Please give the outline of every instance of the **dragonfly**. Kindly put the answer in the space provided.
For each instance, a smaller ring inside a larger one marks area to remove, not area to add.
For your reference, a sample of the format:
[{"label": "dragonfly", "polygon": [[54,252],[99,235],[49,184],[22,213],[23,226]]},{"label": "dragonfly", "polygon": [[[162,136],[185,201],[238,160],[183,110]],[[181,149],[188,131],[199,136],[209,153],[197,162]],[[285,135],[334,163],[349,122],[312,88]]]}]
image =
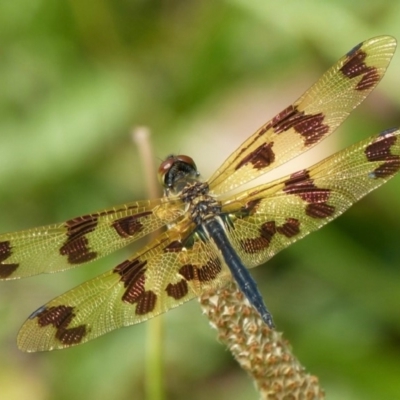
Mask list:
[{"label": "dragonfly", "polygon": [[31,352],[67,348],[84,343],[113,330],[145,321],[201,295],[222,288],[234,280],[268,327],[274,327],[271,314],[266,306],[249,269],[265,263],[281,250],[331,221],[368,193],[392,178],[400,169],[400,129],[387,129],[339,152],[308,168],[302,169],[280,179],[240,191],[241,186],[310,149],[333,132],[376,86],[384,75],[396,48],[396,40],[390,36],[380,36],[361,42],[340,59],[301,97],[262,126],[235,151],[227,159],[208,180],[202,180],[193,159],[185,155],[170,155],[161,164],[157,173],[165,191],[162,198],[132,202],[74,218],[62,223],[0,235],[0,280],[7,280],[67,270],[94,261],[147,235],[162,230],[146,246],[108,272],[83,283],[49,302],[32,313],[19,331],[17,343],[21,350]]}]

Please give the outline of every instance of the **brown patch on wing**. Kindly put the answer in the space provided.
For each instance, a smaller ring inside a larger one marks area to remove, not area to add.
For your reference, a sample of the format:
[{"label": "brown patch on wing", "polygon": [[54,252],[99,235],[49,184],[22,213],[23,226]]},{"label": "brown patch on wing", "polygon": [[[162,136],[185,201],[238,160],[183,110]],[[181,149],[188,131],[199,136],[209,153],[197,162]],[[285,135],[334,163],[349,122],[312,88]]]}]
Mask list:
[{"label": "brown patch on wing", "polygon": [[304,201],[308,203],[305,210],[307,215],[314,218],[325,218],[330,216],[335,212],[335,207],[327,204],[331,193],[330,189],[318,188],[310,177],[308,170],[301,170],[291,175],[285,183],[285,186],[283,190],[285,193],[299,196]]},{"label": "brown patch on wing", "polygon": [[303,111],[299,111],[296,106],[292,105],[284,110],[272,119],[270,126],[274,131],[276,133],[281,133],[292,128],[303,137],[305,146],[310,146],[319,141],[325,134],[329,132],[329,126],[323,123],[325,116],[323,113],[313,114],[307,114]]},{"label": "brown patch on wing", "polygon": [[204,265],[200,267],[195,266],[191,264],[187,264],[182,266],[179,270],[179,274],[183,276],[187,281],[196,280],[203,282],[207,282],[215,279],[222,269],[220,260],[217,258],[211,259]]},{"label": "brown patch on wing", "polygon": [[137,306],[135,312],[138,315],[144,315],[150,312],[154,309],[157,300],[157,296],[153,291],[149,290],[150,291],[145,291],[142,296],[138,299],[137,304]]},{"label": "brown patch on wing", "polygon": [[261,128],[252,141],[245,147],[240,149],[239,153],[235,159],[240,160],[236,166],[235,170],[239,169],[245,165],[251,163],[255,169],[262,169],[267,167],[274,162],[276,157],[273,148],[274,142],[264,143],[241,159],[242,155],[246,151],[269,130],[271,129],[278,134],[286,131],[292,128],[296,132],[303,137],[304,145],[310,146],[320,141],[322,137],[329,132],[329,126],[323,123],[325,116],[323,113],[311,114],[307,114],[303,111],[299,111],[296,106],[291,105],[275,116],[268,124]]},{"label": "brown patch on wing", "polygon": [[72,240],[78,237],[80,237],[95,230],[98,223],[98,214],[94,214],[92,215],[87,215],[79,217],[69,220],[65,222],[65,227],[67,228],[67,232],[68,238]]},{"label": "brown patch on wing", "polygon": [[135,235],[143,229],[143,224],[139,220],[139,219],[147,216],[152,214],[151,210],[146,212],[138,213],[139,214],[118,219],[112,223],[111,227],[112,226],[121,237],[126,238]]},{"label": "brown patch on wing", "polygon": [[0,242],[0,262],[2,262],[4,261],[12,255],[10,254],[12,254],[10,241],[2,241],[4,242]]},{"label": "brown patch on wing", "polygon": [[335,207],[327,204],[325,203],[315,203],[311,204],[307,204],[305,211],[307,215],[313,218],[317,218],[319,219],[326,218],[332,215],[335,211]]},{"label": "brown patch on wing", "polygon": [[260,237],[251,238],[242,239],[240,243],[245,253],[252,254],[257,253],[269,247],[271,241],[277,230],[275,221],[268,221],[261,225],[259,233],[260,233]]},{"label": "brown patch on wing", "polygon": [[379,161],[383,161],[384,163],[378,167],[371,173],[374,178],[385,178],[393,175],[400,170],[400,156],[391,154],[391,147],[396,143],[397,139],[395,136],[389,136],[385,137],[384,135],[390,133],[390,131],[384,131],[381,135],[375,142],[366,147],[365,152],[368,161],[374,162]]},{"label": "brown patch on wing", "polygon": [[275,159],[275,155],[272,149],[273,145],[273,142],[269,143],[264,143],[241,160],[237,165],[235,169],[238,170],[244,165],[251,163],[255,169],[262,169],[268,167],[272,163],[273,163]]},{"label": "brown patch on wing", "polygon": [[147,261],[140,261],[140,259],[136,259],[132,261],[127,260],[117,266],[113,271],[121,276],[121,280],[126,288],[122,296],[123,301],[130,304],[137,304],[135,313],[139,315],[143,315],[153,310],[155,306],[157,298],[156,294],[154,292],[145,290],[145,276]]},{"label": "brown patch on wing", "polygon": [[12,255],[12,247],[10,243],[10,241],[2,241],[4,242],[0,242],[0,278],[6,278],[10,276],[17,269],[19,265],[18,263],[3,263],[4,261]]},{"label": "brown patch on wing", "polygon": [[74,311],[74,307],[62,305],[47,308],[45,307],[38,310],[30,317],[30,319],[37,318],[38,325],[41,327],[52,325],[56,330],[55,337],[63,344],[68,345],[72,345],[80,343],[87,333],[87,329],[86,325],[81,325],[71,328],[68,327],[75,317]]},{"label": "brown patch on wing", "polygon": [[351,79],[357,77],[362,76],[360,81],[354,89],[361,91],[370,89],[374,87],[380,79],[379,73],[376,67],[368,66],[365,64],[365,60],[368,54],[360,49],[360,46],[356,46],[355,48],[350,51],[347,55],[347,60],[340,70],[345,76]]},{"label": "brown patch on wing", "polygon": [[[255,199],[247,202],[241,209],[241,213],[242,213],[245,215],[251,215],[258,211],[257,210],[257,209],[262,199],[263,198],[258,198],[260,199]],[[258,193],[254,192],[249,195],[250,197]]]},{"label": "brown patch on wing", "polygon": [[296,235],[300,232],[300,223],[297,219],[293,218],[288,218],[284,224],[280,225],[276,225],[276,221],[268,221],[261,225],[259,232],[260,236],[253,238],[246,238],[240,242],[241,246],[246,253],[250,254],[254,254],[263,251],[268,248],[275,234],[278,233],[290,238]]},{"label": "brown patch on wing", "polygon": [[122,301],[132,304],[136,303],[139,299],[145,292],[144,283],[145,285],[145,274],[147,261],[141,261],[138,259],[132,260],[134,261],[127,260],[117,266],[114,270],[115,273],[118,273],[121,277],[121,282],[123,282],[126,289],[122,297]]},{"label": "brown patch on wing", "polygon": [[98,253],[90,251],[89,246],[89,242],[86,237],[82,236],[82,237],[75,239],[72,241],[68,239],[65,243],[60,249],[60,254],[68,257],[68,262],[71,264],[79,264],[87,262],[92,260],[96,258],[97,254]]},{"label": "brown patch on wing", "polygon": [[18,268],[19,264],[15,263],[10,263],[12,264],[1,264],[0,267],[0,278],[3,279],[7,278],[12,275],[17,268]]},{"label": "brown patch on wing", "polygon": [[300,231],[300,222],[298,219],[292,218],[288,218],[284,224],[276,228],[276,231],[281,234],[287,237],[288,238],[290,238],[297,235]]},{"label": "brown patch on wing", "polygon": [[400,167],[400,162],[398,161],[396,162],[388,162],[383,164],[375,169],[372,173],[373,177],[376,178],[385,178],[393,175],[399,171]]},{"label": "brown patch on wing", "polygon": [[178,300],[186,296],[188,292],[188,285],[186,279],[181,279],[180,281],[174,284],[170,283],[167,285],[166,289],[165,289],[168,295],[169,296],[177,300]]},{"label": "brown patch on wing", "polygon": [[68,257],[68,262],[71,264],[81,264],[92,260],[97,257],[97,252],[90,251],[88,238],[85,235],[95,230],[98,223],[98,214],[94,214],[90,215],[87,215],[72,219],[64,223],[67,230],[67,239],[60,249],[60,254]]},{"label": "brown patch on wing", "polygon": [[330,193],[330,189],[320,189],[316,187],[307,170],[301,170],[291,175],[285,183],[285,188],[283,189],[285,193],[298,195],[303,200],[309,203],[324,202],[328,200]]},{"label": "brown patch on wing", "polygon": [[292,117],[298,113],[297,107],[293,105],[290,105],[282,111],[280,112],[274,117],[272,119],[268,125],[268,129],[273,128],[274,132],[279,133],[287,129],[286,124]]},{"label": "brown patch on wing", "polygon": [[260,230],[261,236],[269,242],[271,241],[277,230],[275,221],[267,221],[261,225]]}]

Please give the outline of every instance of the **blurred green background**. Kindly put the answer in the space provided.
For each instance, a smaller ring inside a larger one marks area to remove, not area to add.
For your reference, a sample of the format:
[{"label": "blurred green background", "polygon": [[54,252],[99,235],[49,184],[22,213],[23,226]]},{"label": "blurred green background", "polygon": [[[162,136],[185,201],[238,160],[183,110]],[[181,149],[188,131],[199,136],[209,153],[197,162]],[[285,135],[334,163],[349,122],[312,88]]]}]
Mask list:
[{"label": "blurred green background", "polygon": [[[332,64],[356,44],[375,35],[390,34],[400,39],[400,1],[303,1],[231,0],[211,2],[199,1],[15,0],[0,2],[0,227],[1,233],[59,221],[124,202],[147,197],[142,166],[130,135],[133,128],[141,124],[151,128],[155,167],[169,152],[192,155],[205,178],[256,128],[292,102]],[[400,180],[398,176],[333,223],[276,256],[268,265],[252,270],[279,329],[291,343],[298,358],[309,371],[318,376],[330,399],[400,399]],[[34,309],[70,288],[120,263],[133,248],[83,268],[60,274],[0,283],[0,398],[9,400],[96,399],[144,399],[143,383],[146,324],[116,331],[85,345],[58,352],[25,355],[17,349],[15,339],[20,325]],[[165,377],[167,399],[254,399],[258,397],[249,379],[219,342],[196,301],[165,314]],[[396,55],[381,85],[335,135],[305,159],[311,162],[383,129],[400,124],[400,54]]]}]

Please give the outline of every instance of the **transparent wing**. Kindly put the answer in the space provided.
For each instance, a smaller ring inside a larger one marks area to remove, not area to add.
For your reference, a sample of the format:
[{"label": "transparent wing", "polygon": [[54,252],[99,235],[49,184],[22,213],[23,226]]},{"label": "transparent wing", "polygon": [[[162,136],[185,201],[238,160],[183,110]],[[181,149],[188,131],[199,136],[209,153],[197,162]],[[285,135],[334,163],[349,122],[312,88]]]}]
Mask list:
[{"label": "transparent wing", "polygon": [[184,204],[179,200],[171,200],[164,198],[154,200],[133,202],[94,213],[78,217],[59,224],[46,226],[12,233],[0,234],[0,279],[14,279],[49,272],[62,271],[100,258],[158,229],[166,224],[179,218],[184,212]]},{"label": "transparent wing", "polygon": [[222,165],[209,180],[209,185],[212,193],[218,195],[231,190],[282,164],[314,146],[334,131],[345,119],[354,108],[361,103],[380,81],[384,74],[394,53],[396,46],[396,40],[389,36],[379,36],[361,43],[344,56],[319,79],[303,96],[264,125],[240,146]]},{"label": "transparent wing", "polygon": [[57,349],[68,347],[86,342],[115,329],[144,321],[179,305],[205,292],[224,286],[231,277],[229,270],[222,264],[217,253],[212,245],[199,239],[196,234],[190,235],[190,229],[188,229],[189,240],[182,241],[181,236],[172,230],[161,235],[147,247],[109,272],[82,284],[51,301],[31,315],[21,329],[18,338],[18,346],[25,351],[39,351]]},{"label": "transparent wing", "polygon": [[235,248],[245,264],[249,268],[262,264],[287,246],[319,228],[340,215],[358,200],[393,177],[400,170],[400,130],[389,130],[382,132],[379,136],[371,137],[333,155],[308,169],[299,171],[289,176],[265,185],[259,186],[226,201],[223,210],[229,217],[230,224],[227,224],[227,233]]}]

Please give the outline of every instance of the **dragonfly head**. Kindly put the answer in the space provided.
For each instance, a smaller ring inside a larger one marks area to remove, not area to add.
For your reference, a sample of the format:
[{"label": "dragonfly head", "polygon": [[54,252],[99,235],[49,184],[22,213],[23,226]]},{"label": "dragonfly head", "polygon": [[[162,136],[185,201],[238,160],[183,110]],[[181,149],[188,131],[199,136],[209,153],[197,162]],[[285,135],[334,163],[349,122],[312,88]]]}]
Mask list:
[{"label": "dragonfly head", "polygon": [[200,174],[193,159],[185,155],[169,155],[161,164],[158,170],[158,177],[159,181],[163,187],[166,195],[170,194],[171,192],[176,194],[180,192],[189,184],[199,181]]}]

